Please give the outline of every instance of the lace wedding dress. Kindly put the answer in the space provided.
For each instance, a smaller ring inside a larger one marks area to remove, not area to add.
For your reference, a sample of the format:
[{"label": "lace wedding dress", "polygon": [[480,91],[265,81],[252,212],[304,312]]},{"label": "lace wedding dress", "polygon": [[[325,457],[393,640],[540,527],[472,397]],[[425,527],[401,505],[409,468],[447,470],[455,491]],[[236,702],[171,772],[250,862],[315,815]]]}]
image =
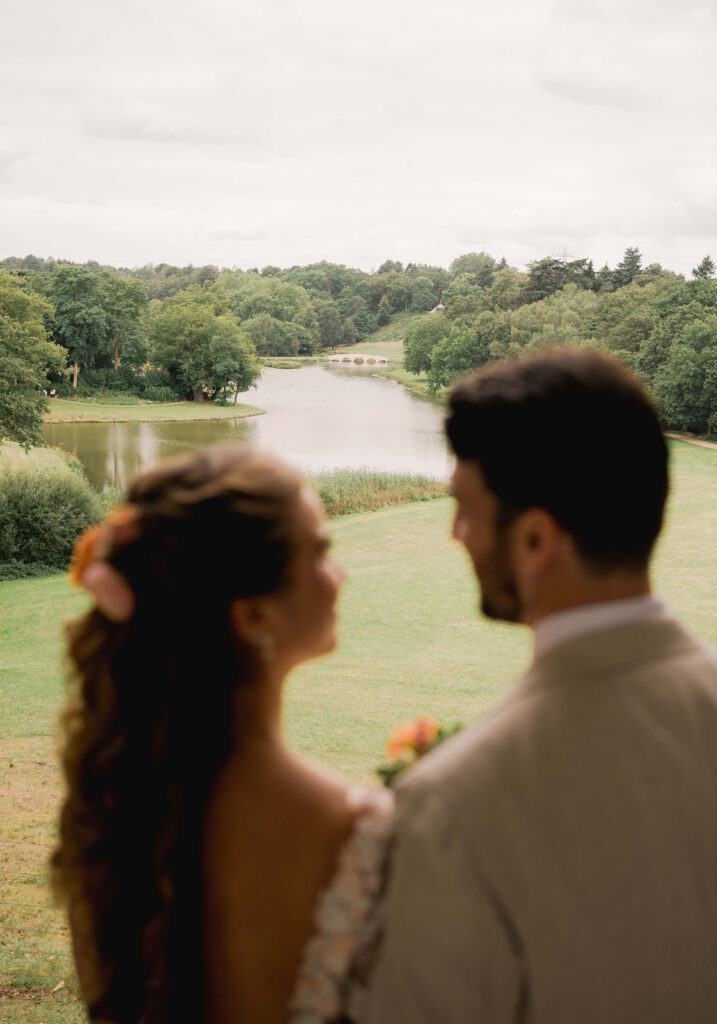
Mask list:
[{"label": "lace wedding dress", "polygon": [[319,896],[316,913],[316,931],[306,946],[293,996],[289,1004],[289,1024],[360,1024],[372,960],[381,934],[381,902],[386,857],[391,834],[393,814],[393,796],[388,790],[357,790],[351,790],[350,799],[357,812],[353,827],[339,854],[336,871],[330,883]]}]

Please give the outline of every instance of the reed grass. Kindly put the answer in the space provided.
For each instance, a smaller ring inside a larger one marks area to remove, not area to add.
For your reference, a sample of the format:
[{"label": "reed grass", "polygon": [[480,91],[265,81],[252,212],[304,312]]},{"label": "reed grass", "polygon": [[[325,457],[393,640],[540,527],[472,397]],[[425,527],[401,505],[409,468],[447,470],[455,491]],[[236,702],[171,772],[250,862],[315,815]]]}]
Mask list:
[{"label": "reed grass", "polygon": [[320,497],[329,518],[355,513],[373,511],[386,507],[412,502],[423,501],[446,496],[447,488],[445,482],[421,475],[381,472],[365,469],[352,470],[338,470],[310,476],[310,480]]}]

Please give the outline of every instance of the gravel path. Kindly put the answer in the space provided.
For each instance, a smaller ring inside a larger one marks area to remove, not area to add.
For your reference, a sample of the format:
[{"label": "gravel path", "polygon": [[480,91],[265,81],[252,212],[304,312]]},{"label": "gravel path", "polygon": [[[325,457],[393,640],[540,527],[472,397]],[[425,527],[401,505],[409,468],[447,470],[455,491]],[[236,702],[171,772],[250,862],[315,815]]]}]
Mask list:
[{"label": "gravel path", "polygon": [[717,443],[708,442],[696,439],[692,439],[675,433],[666,433],[665,436],[699,446],[713,449],[717,448]]}]

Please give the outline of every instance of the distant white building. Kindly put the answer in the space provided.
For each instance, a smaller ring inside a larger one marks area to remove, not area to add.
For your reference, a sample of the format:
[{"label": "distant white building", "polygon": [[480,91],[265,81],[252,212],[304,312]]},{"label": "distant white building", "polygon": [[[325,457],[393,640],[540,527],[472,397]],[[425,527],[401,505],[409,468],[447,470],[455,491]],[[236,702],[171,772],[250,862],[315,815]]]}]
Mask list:
[{"label": "distant white building", "polygon": [[444,304],[440,303],[434,307],[430,312],[433,313],[440,313],[444,311]]}]

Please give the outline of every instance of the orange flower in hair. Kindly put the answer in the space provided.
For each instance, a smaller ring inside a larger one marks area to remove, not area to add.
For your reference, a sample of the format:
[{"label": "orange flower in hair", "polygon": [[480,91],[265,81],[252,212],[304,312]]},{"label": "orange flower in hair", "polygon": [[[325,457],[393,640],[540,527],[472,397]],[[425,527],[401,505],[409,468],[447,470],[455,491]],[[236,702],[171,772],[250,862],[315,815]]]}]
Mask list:
[{"label": "orange flower in hair", "polygon": [[115,545],[127,543],[136,537],[140,510],[135,504],[124,503],[117,506],[107,515],[102,523],[88,528],[77,538],[70,565],[69,574],[71,582],[78,586],[82,585],[82,576],[90,564],[106,557]]},{"label": "orange flower in hair", "polygon": [[70,581],[77,586],[81,586],[82,576],[88,567],[97,557],[97,551],[106,537],[106,528],[105,523],[88,528],[77,538],[72,555],[69,571]]},{"label": "orange flower in hair", "polygon": [[77,539],[70,566],[69,575],[72,583],[85,589],[94,597],[100,610],[108,618],[116,622],[126,622],[132,615],[135,605],[135,597],[126,580],[105,560],[114,546],[128,543],[138,535],[139,509],[133,504],[123,504],[118,506],[108,515],[103,523],[89,528]]}]

